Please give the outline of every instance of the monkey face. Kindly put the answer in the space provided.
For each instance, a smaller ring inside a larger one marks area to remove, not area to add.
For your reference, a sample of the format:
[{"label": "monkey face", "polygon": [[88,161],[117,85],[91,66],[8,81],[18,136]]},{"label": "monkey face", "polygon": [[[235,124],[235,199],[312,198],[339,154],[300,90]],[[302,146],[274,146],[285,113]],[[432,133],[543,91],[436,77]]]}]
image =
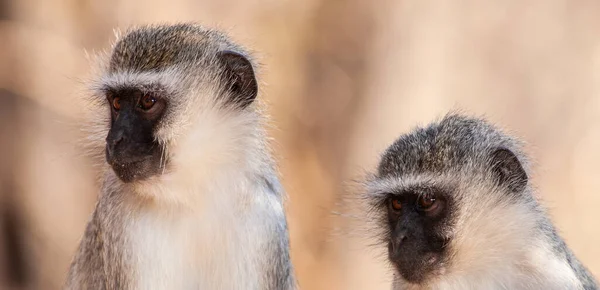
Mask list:
[{"label": "monkey face", "polygon": [[163,113],[167,103],[157,95],[145,94],[136,89],[123,89],[106,93],[108,102],[111,107],[111,123],[110,130],[106,139],[106,160],[112,167],[117,176],[124,182],[128,182],[145,179],[159,173],[164,164],[161,159],[163,155],[162,148],[155,139],[153,135],[154,130]]},{"label": "monkey face", "polygon": [[389,249],[389,260],[395,269],[397,288],[413,288],[403,286],[409,284],[433,288],[446,277],[477,276],[490,274],[485,271],[479,272],[482,268],[506,262],[505,257],[497,254],[518,252],[523,248],[519,241],[531,238],[528,234],[536,227],[535,223],[537,211],[528,184],[528,177],[523,162],[526,158],[517,142],[483,120],[450,114],[440,121],[401,136],[388,148],[380,161],[377,172],[367,184],[369,214],[374,215],[379,237]]},{"label": "monkey face", "polygon": [[132,31],[119,40],[114,46],[106,70],[94,85],[93,97],[106,96],[111,112],[110,121],[104,116],[96,118],[102,126],[93,127],[94,132],[107,128],[105,150],[106,159],[122,183],[146,180],[150,177],[165,174],[172,176],[177,173],[196,172],[198,164],[210,162],[213,167],[228,162],[237,162],[229,149],[238,145],[239,140],[247,134],[238,123],[251,124],[258,123],[258,117],[252,105],[258,93],[258,85],[251,59],[242,49],[229,41],[226,36],[214,31],[207,31],[199,26],[182,24],[171,26],[151,26]]},{"label": "monkey face", "polygon": [[388,214],[389,232],[388,251],[390,260],[405,280],[414,283],[421,283],[429,276],[441,267],[445,258],[446,248],[448,240],[443,230],[448,224],[448,216],[450,204],[448,197],[441,189],[416,187],[411,189],[390,195],[386,202]]}]

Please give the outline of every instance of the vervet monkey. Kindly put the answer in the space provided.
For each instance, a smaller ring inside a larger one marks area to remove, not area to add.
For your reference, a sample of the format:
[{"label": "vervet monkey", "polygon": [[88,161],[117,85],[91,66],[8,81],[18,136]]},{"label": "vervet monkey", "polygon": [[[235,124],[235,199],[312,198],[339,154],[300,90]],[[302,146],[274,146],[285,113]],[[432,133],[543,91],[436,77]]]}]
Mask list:
[{"label": "vervet monkey", "polygon": [[418,129],[400,137],[383,154],[376,173],[367,183],[367,196],[371,217],[377,222],[378,236],[387,247],[389,260],[394,271],[393,289],[430,290],[507,289],[597,289],[595,280],[560,237],[545,211],[534,196],[534,189],[530,182],[527,158],[516,140],[483,120],[450,113],[440,121]]},{"label": "vervet monkey", "polygon": [[288,231],[283,203],[284,193],[280,185],[263,126],[264,118],[254,102],[258,92],[255,65],[247,52],[222,33],[193,24],[141,26],[118,39],[104,64],[101,75],[94,83],[94,98],[100,102],[98,123],[91,139],[102,140],[106,163],[100,197],[70,269],[66,289],[295,289],[296,285],[290,260]]}]

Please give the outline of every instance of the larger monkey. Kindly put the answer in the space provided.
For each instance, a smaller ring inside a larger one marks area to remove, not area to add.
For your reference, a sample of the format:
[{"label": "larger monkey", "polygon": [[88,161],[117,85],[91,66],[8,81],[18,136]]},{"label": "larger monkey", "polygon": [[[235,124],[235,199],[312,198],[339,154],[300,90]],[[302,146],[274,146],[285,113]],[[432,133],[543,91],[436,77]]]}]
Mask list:
[{"label": "larger monkey", "polygon": [[103,179],[101,194],[71,267],[66,285],[70,289],[295,289],[295,281],[289,255],[288,231],[283,205],[283,195],[262,125],[263,118],[253,103],[259,91],[253,64],[245,50],[231,41],[224,34],[192,24],[141,27],[131,31],[115,43],[103,72],[96,83],[94,97],[100,101],[104,117],[99,119],[99,131],[92,139],[106,140],[104,148],[107,164]]}]

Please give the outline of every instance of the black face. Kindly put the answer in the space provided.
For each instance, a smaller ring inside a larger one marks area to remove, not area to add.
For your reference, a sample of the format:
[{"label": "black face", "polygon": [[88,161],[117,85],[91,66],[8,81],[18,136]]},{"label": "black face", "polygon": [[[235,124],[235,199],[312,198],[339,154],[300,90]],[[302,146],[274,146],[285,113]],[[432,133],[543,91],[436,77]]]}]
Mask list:
[{"label": "black face", "polygon": [[430,274],[438,268],[445,258],[445,249],[449,238],[444,235],[444,228],[449,226],[449,200],[442,190],[431,188],[413,188],[390,196],[386,201],[390,231],[390,239],[388,244],[389,258],[403,278],[407,281],[414,283],[421,283]]},{"label": "black face", "polygon": [[106,139],[106,159],[122,182],[128,182],[145,179],[161,172],[161,160],[162,150],[153,135],[156,125],[162,116],[167,103],[157,95],[145,94],[136,89],[122,89],[107,92],[107,99],[111,109],[111,128]]}]

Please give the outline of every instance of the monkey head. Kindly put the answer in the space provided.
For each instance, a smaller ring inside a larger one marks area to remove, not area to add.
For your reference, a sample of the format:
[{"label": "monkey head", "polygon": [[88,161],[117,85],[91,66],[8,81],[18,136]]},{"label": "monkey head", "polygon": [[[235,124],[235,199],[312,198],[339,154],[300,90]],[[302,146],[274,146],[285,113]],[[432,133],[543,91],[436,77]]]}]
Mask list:
[{"label": "monkey head", "polygon": [[[101,103],[109,110],[104,120],[105,152],[106,160],[120,180],[125,183],[144,180],[164,173],[171,166],[178,166],[174,160],[180,147],[189,147],[186,152],[201,152],[205,159],[215,159],[218,150],[225,150],[237,139],[226,126],[232,122],[244,123],[243,115],[252,113],[248,108],[259,92],[252,63],[245,52],[226,38],[223,34],[192,24],[182,24],[170,26],[151,26],[134,29],[118,40],[114,46],[101,76],[95,85],[95,97],[105,100]],[[181,137],[186,136],[188,142]]]},{"label": "monkey head", "polygon": [[[535,204],[529,191],[527,174],[516,142],[481,120],[468,118],[457,115],[449,115],[439,122],[401,137],[388,148],[380,161],[377,172],[367,184],[371,213],[376,221],[381,241],[387,245],[388,259],[395,271],[397,285],[428,285],[437,283],[442,277],[446,278],[463,273],[476,273],[505,258],[499,255],[503,252],[514,253],[522,238],[513,241],[505,239],[535,228],[535,220],[530,213]],[[514,221],[523,222],[517,226]]]}]

